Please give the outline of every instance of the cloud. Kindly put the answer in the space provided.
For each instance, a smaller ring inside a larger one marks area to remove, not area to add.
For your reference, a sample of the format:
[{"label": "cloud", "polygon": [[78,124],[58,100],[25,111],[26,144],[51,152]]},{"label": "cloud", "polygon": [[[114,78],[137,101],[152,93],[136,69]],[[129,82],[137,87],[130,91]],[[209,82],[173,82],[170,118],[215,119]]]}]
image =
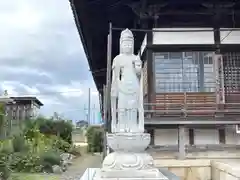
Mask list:
[{"label": "cloud", "polygon": [[35,96],[41,100],[44,104],[41,113],[45,115],[51,115],[55,112],[59,112],[68,118],[75,120],[84,119],[86,113],[83,108],[87,106],[88,100],[88,88],[91,88],[91,104],[96,106],[98,112],[98,95],[90,73],[87,62],[73,17],[71,8],[68,0],[20,0],[10,0],[6,1],[0,1],[0,22],[1,26],[0,31],[0,59],[1,63],[0,80],[0,92],[6,90],[13,96]]}]

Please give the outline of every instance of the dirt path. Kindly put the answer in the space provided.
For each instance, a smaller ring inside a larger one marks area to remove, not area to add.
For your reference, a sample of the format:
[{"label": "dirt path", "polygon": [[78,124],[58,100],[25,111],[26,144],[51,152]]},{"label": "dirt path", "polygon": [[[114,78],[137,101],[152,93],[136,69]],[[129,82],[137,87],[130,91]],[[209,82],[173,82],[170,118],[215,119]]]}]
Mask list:
[{"label": "dirt path", "polygon": [[88,167],[89,168],[97,168],[101,166],[101,161],[102,155],[85,155],[82,157],[78,158],[74,160],[72,165],[68,167],[70,168],[69,169],[61,175],[61,180],[80,180],[80,179],[82,175]]}]

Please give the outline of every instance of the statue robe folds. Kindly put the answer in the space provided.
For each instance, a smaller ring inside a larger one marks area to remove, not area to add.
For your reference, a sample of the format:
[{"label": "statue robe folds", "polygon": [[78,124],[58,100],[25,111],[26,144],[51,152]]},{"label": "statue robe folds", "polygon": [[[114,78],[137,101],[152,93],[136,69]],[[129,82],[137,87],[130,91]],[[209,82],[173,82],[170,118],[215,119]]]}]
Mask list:
[{"label": "statue robe folds", "polygon": [[133,55],[120,54],[114,58],[112,67],[113,71],[112,88],[112,97],[116,99],[111,102],[114,103],[115,107],[113,106],[112,108],[117,110],[117,113],[113,110],[114,119],[112,123],[112,132],[137,132],[144,131],[139,126],[139,116],[138,114],[141,108],[141,96],[142,96],[139,77],[141,74],[141,61],[137,55],[131,54]]}]

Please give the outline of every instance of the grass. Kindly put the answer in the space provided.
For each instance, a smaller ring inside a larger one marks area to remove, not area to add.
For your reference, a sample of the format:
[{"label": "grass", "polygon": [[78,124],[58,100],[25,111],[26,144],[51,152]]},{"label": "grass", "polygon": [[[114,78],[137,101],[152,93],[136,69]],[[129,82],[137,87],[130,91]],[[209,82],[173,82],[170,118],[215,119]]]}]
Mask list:
[{"label": "grass", "polygon": [[12,174],[10,179],[13,180],[60,180],[60,175],[48,174],[42,174],[26,173],[14,173]]}]

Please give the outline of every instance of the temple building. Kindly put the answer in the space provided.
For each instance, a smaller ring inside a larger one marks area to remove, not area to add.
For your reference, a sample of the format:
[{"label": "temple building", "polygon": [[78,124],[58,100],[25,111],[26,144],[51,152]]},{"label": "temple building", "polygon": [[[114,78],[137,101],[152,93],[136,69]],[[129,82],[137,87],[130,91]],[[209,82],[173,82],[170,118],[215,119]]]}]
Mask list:
[{"label": "temple building", "polygon": [[[200,0],[190,2],[186,0],[181,1],[169,0],[164,1],[146,0],[128,0],[124,1],[114,0],[70,0],[79,32],[94,80],[101,95],[101,107],[103,107],[104,97],[103,93],[104,85],[107,85],[107,58],[113,59],[119,52],[119,43],[120,31],[126,28],[132,30],[135,40],[135,54],[139,55],[143,63],[144,85],[143,89],[144,97],[145,128],[152,136],[151,146],[152,150],[170,149],[178,151],[184,156],[186,147],[190,151],[204,146],[206,150],[212,148],[217,150],[221,149],[236,148],[240,143],[240,137],[238,129],[240,110],[240,28],[240,2],[230,0],[226,1]],[[106,114],[107,121],[111,120],[109,106]],[[109,52],[107,47],[111,47]]]},{"label": "temple building", "polygon": [[[238,58],[240,57],[238,52],[226,52],[218,54],[210,47],[214,45],[214,29],[198,28],[199,32],[188,32],[195,29],[187,28],[178,29],[172,28],[167,32],[155,32],[148,34],[152,40],[149,44],[150,48],[146,49],[147,46],[145,38],[142,44],[140,52],[144,63],[144,89],[146,125],[151,131],[153,139],[152,146],[169,146],[178,144],[178,129],[175,124],[185,124],[185,145],[219,145],[223,144],[234,145],[238,143],[238,136],[235,125],[238,121],[239,111],[239,87],[240,79]],[[225,44],[235,43],[240,34],[240,31],[234,31],[234,33],[229,35],[220,43]],[[221,39],[225,36],[226,32],[220,30]],[[178,45],[182,46],[183,52],[174,47]],[[164,31],[167,29],[159,28],[155,31]],[[191,51],[191,46],[199,46],[195,49]],[[148,63],[152,64],[148,72]],[[187,32],[176,32],[177,30]]]},{"label": "temple building", "polygon": [[10,97],[13,101],[12,103],[8,103],[6,107],[6,111],[9,122],[9,128],[16,127],[17,125],[17,127],[23,124],[25,120],[33,119],[38,117],[39,115],[40,108],[44,105],[43,104],[38,98],[34,97]]}]

